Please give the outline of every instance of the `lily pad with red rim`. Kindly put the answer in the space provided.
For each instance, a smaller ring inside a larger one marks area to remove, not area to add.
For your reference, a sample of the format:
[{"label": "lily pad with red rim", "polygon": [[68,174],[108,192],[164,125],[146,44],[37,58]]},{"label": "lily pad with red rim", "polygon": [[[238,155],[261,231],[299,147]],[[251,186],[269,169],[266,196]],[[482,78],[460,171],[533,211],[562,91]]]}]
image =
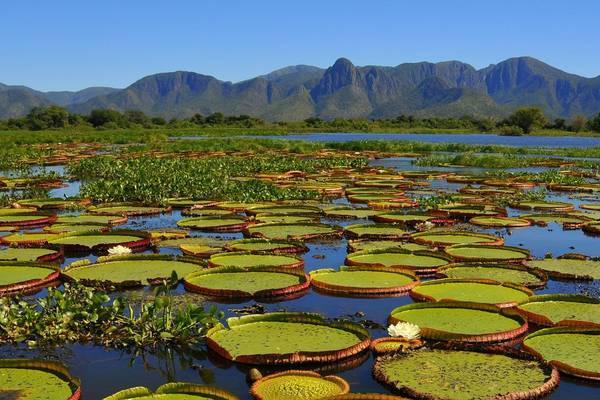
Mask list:
[{"label": "lily pad with red rim", "polygon": [[419,278],[411,271],[388,267],[341,267],[338,271],[331,269],[322,269],[311,271],[312,286],[323,292],[343,296],[382,296],[406,293],[419,282]]},{"label": "lily pad with red rim", "polygon": [[258,400],[272,400],[279,399],[300,400],[321,399],[348,393],[350,389],[348,382],[337,376],[322,376],[316,372],[296,370],[291,370],[268,375],[253,383],[250,391],[252,396]]}]

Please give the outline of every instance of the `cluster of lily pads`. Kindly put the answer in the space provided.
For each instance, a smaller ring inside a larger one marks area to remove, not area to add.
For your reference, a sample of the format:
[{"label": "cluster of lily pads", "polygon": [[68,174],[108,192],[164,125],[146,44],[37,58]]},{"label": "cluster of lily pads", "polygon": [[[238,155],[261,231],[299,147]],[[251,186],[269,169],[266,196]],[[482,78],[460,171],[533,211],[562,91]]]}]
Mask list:
[{"label": "cluster of lily pads", "polygon": [[[205,337],[206,346],[214,355],[235,363],[263,366],[306,366],[345,362],[371,351],[376,356],[372,371],[376,380],[407,397],[427,399],[530,399],[543,397],[559,385],[560,373],[588,380],[600,380],[600,300],[589,296],[569,294],[535,295],[551,279],[592,281],[600,279],[600,260],[580,254],[567,254],[557,258],[533,259],[527,249],[505,245],[502,236],[481,232],[481,228],[520,229],[557,222],[567,229],[582,229],[590,235],[600,232],[600,205],[586,202],[576,209],[572,203],[529,198],[524,194],[541,183],[514,178],[500,179],[432,171],[396,171],[363,167],[323,165],[320,171],[279,171],[256,173],[252,178],[278,187],[320,194],[312,200],[241,202],[228,199],[170,198],[162,204],[100,203],[95,199],[34,199],[17,201],[13,207],[0,209],[0,265],[0,295],[7,296],[71,282],[105,290],[122,290],[161,283],[175,272],[189,292],[199,293],[217,303],[248,299],[286,302],[314,291],[331,296],[371,298],[409,296],[416,302],[389,310],[389,337],[373,339],[370,329],[345,319],[329,320],[315,313],[277,312],[231,318],[210,328]],[[316,372],[293,369],[263,376],[256,370],[250,392],[257,399],[367,398],[392,399],[398,396],[350,393],[353,387],[339,376],[322,376]],[[61,366],[32,361],[3,360],[0,364],[0,388],[35,397],[36,386],[24,377],[34,373],[56,391],[55,399],[78,399],[80,383]],[[163,385],[154,392],[138,386],[115,394],[106,399],[235,399],[232,393],[200,385],[180,383]],[[324,243],[348,240],[344,265],[306,271],[303,257],[312,243]],[[182,213],[175,226],[153,230],[118,229],[129,219],[171,213],[176,210]],[[586,185],[544,184],[544,190],[574,193],[594,193],[600,186],[589,176]],[[90,254],[101,256],[94,261],[82,258],[60,269],[57,262],[66,257],[84,257]],[[438,182],[461,185],[455,192],[435,188]],[[166,248],[178,248],[183,255],[154,254]],[[233,240],[222,237],[232,233],[244,235]],[[77,213],[63,211],[75,206],[84,210]],[[444,195],[442,202],[425,201]]]}]

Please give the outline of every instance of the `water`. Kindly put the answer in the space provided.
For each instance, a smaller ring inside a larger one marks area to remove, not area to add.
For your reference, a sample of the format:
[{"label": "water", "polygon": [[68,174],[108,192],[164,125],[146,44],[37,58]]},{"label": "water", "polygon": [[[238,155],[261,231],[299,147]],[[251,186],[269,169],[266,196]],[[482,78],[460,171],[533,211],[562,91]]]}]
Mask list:
[{"label": "water", "polygon": [[[202,346],[192,350],[182,352],[171,349],[163,349],[156,353],[140,355],[88,345],[75,344],[44,351],[7,346],[0,347],[0,357],[22,357],[45,356],[60,360],[69,366],[72,372],[82,380],[83,399],[100,399],[119,390],[134,386],[146,386],[153,389],[164,383],[172,381],[183,381],[213,385],[229,390],[243,399],[249,398],[246,375],[250,367],[236,364],[226,361],[209,352]],[[412,302],[409,296],[374,299],[333,297],[310,290],[305,296],[294,300],[274,303],[263,303],[267,311],[296,311],[317,312],[331,318],[344,317],[354,319],[357,312],[365,313],[364,318],[385,326],[390,311],[396,307]],[[524,247],[530,250],[535,257],[542,257],[549,251],[556,255],[574,251],[600,257],[599,239],[585,234],[580,230],[563,230],[560,225],[551,224],[546,227],[532,227],[516,229],[484,229],[480,230],[503,236],[507,245]],[[372,378],[373,355],[367,352],[349,362],[341,364],[320,366],[320,371],[327,374],[338,374],[349,382],[353,392],[367,392],[390,393]],[[310,250],[303,255],[306,271],[342,265],[346,256],[347,240],[341,240],[307,244]],[[600,386],[562,376],[559,388],[549,397],[553,400],[600,398]],[[178,210],[164,215],[132,218],[119,228],[136,229],[175,228],[178,220],[183,218]],[[537,293],[581,293],[585,291],[596,297],[600,296],[600,280],[591,283],[552,281]],[[413,169],[433,169],[412,166],[409,158],[373,160],[373,165],[384,166],[400,170]],[[254,300],[230,304],[217,303],[218,307],[226,312],[226,316],[235,316],[231,309],[254,304]],[[53,190],[51,195],[77,194],[80,182],[71,182],[67,188]],[[323,218],[321,222],[342,225],[365,222],[364,220],[336,220]],[[432,181],[432,187],[455,189],[461,186],[440,181]],[[210,305],[212,300],[196,295],[190,295],[189,299],[200,304]],[[580,204],[580,202],[563,195],[555,195],[550,199]],[[372,329],[371,334],[375,338],[387,335],[384,329]],[[160,248],[159,253],[180,254],[178,249]],[[290,368],[258,368],[264,373]],[[231,239],[242,237],[240,233],[221,235]],[[69,257],[63,261],[63,266],[79,258]],[[458,169],[462,172],[484,172],[480,170]],[[176,292],[182,296],[185,292],[180,285]],[[337,199],[335,203],[346,204],[346,199]],[[194,235],[210,235],[194,231]],[[37,296],[45,295],[43,290]],[[94,260],[94,256],[84,257]]]}]

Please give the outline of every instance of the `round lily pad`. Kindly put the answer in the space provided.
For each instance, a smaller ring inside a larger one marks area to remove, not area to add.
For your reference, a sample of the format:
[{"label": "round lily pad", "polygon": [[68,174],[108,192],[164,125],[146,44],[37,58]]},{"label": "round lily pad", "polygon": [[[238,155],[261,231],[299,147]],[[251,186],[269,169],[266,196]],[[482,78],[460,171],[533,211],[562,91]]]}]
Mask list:
[{"label": "round lily pad", "polygon": [[554,327],[540,330],[526,337],[523,343],[524,349],[547,361],[564,373],[585,379],[600,380],[600,357],[598,357],[598,349],[600,349],[600,329],[583,327]]},{"label": "round lily pad", "polygon": [[528,210],[558,211],[570,211],[574,209],[574,207],[572,204],[564,202],[540,201],[524,201],[526,202],[521,202],[513,206],[516,208]]},{"label": "round lily pad", "polygon": [[248,226],[245,231],[248,236],[268,239],[285,240],[303,240],[340,238],[344,232],[341,228],[324,224],[311,224],[303,223],[295,224],[273,223],[267,224],[259,224]]},{"label": "round lily pad", "polygon": [[43,287],[57,280],[60,275],[58,268],[33,262],[2,261],[0,264],[0,295],[4,295],[24,292],[27,293]]},{"label": "round lily pad", "polygon": [[219,202],[217,206],[218,208],[230,210],[237,212],[244,212],[252,208],[256,207],[260,207],[270,205],[275,205],[272,203],[249,203],[230,201],[224,202]]},{"label": "round lily pad", "polygon": [[109,248],[119,245],[135,249],[142,249],[150,246],[150,235],[142,231],[122,230],[103,233],[93,232],[89,232],[70,234],[61,234],[47,241],[50,247],[60,249],[64,252],[83,252],[96,251],[101,252],[105,251]]},{"label": "round lily pad", "polygon": [[505,214],[505,210],[495,207],[483,205],[470,205],[461,204],[455,205],[442,206],[435,212],[444,215],[452,216],[457,218],[468,219],[478,216],[497,216]]},{"label": "round lily pad", "polygon": [[429,247],[415,243],[394,241],[395,240],[373,240],[364,239],[360,240],[348,240],[348,252],[367,251],[371,251],[393,249],[401,249],[413,252],[414,251],[424,250],[428,250]]},{"label": "round lily pad", "polygon": [[310,278],[301,271],[284,271],[271,268],[258,268],[249,272],[245,267],[218,267],[200,271],[185,276],[184,281],[185,288],[190,291],[210,296],[236,298],[259,298],[291,296],[307,290],[310,284]]},{"label": "round lily pad", "polygon": [[164,240],[160,240],[156,242],[156,246],[161,248],[164,247],[173,247],[177,248],[183,245],[192,245],[203,246],[222,249],[227,242],[227,241],[222,239],[211,237],[187,237],[183,238],[169,239]]},{"label": "round lily pad", "polygon": [[248,269],[260,267],[271,267],[291,269],[302,268],[304,264],[302,258],[293,255],[277,254],[267,254],[261,253],[257,254],[246,252],[232,252],[230,253],[223,253],[212,255],[208,261],[209,267],[224,267],[228,266],[239,267]]},{"label": "round lily pad", "polygon": [[352,266],[375,266],[392,267],[408,269],[421,274],[435,273],[437,268],[450,263],[450,259],[438,253],[423,251],[410,252],[406,250],[397,250],[387,249],[389,250],[371,251],[365,251],[352,253],[347,256],[345,263]]},{"label": "round lily pad", "polygon": [[239,400],[239,398],[231,393],[213,386],[209,386],[180,382],[173,382],[159,386],[154,393],[146,387],[135,387],[123,390],[105,398],[102,400]]},{"label": "round lily pad", "polygon": [[593,204],[581,204],[579,207],[583,209],[591,210],[596,211],[600,211],[600,204],[596,203],[591,203]]},{"label": "round lily pad", "polygon": [[584,232],[594,235],[600,234],[600,221],[595,221],[591,222],[588,222],[582,225],[582,228]]},{"label": "round lily pad", "polygon": [[47,245],[49,241],[57,238],[61,236],[60,234],[56,233],[42,232],[37,233],[14,233],[4,236],[0,236],[0,243],[8,245],[16,245],[22,247],[29,247],[42,246]]},{"label": "round lily pad", "polygon": [[544,363],[535,361],[520,353],[500,349],[493,352],[460,351],[437,349],[422,349],[413,352],[380,358],[374,366],[374,375],[377,380],[388,385],[413,398],[426,399],[464,400],[479,399],[531,399],[543,396],[551,392],[559,384],[559,375],[557,371]]},{"label": "round lily pad", "polygon": [[168,212],[172,209],[161,207],[154,207],[146,206],[135,203],[108,203],[95,206],[89,207],[86,212],[98,215],[111,215],[132,216],[153,215]]},{"label": "round lily pad", "polygon": [[411,290],[410,296],[420,301],[457,301],[489,304],[493,304],[499,307],[511,307],[522,301],[526,300],[533,295],[533,292],[524,287],[508,283],[503,283],[491,280],[459,279],[440,279],[422,283]]},{"label": "round lily pad", "polygon": [[67,207],[76,205],[83,206],[90,204],[90,199],[75,199],[53,198],[48,198],[46,199],[32,199],[20,200],[17,202],[18,206],[27,208],[46,209],[63,209]]},{"label": "round lily pad", "polygon": [[93,263],[87,259],[76,261],[67,266],[63,271],[63,275],[70,279],[78,281],[88,286],[111,287],[125,288],[130,287],[137,287],[158,282],[170,277],[174,271],[180,279],[193,272],[201,271],[202,267],[198,262],[192,259],[183,257],[176,258],[166,255],[127,255],[119,256],[99,257],[97,262]]},{"label": "round lily pad", "polygon": [[0,261],[26,261],[49,262],[55,261],[62,257],[61,253],[53,250],[40,248],[8,248],[0,251]]},{"label": "round lily pad", "polygon": [[199,244],[180,244],[179,247],[183,254],[191,256],[204,258],[209,257],[215,254],[221,253],[224,249],[221,247],[215,247],[207,245]]},{"label": "round lily pad", "polygon": [[539,288],[544,286],[547,281],[547,275],[541,271],[529,269],[523,266],[516,264],[478,263],[458,263],[445,266],[438,269],[438,275],[449,278],[458,279],[489,279],[521,285],[531,288]]},{"label": "round lily pad", "polygon": [[78,215],[60,215],[55,222],[62,224],[82,224],[86,225],[90,224],[107,225],[116,225],[121,224],[127,222],[128,217],[124,216],[104,215],[83,214]]},{"label": "round lily pad", "polygon": [[312,281],[312,285],[320,291],[343,296],[359,296],[388,295],[392,294],[405,293],[418,284],[419,280],[413,273],[407,270],[396,269],[389,267],[341,267],[339,271],[331,269],[323,269],[312,271],[310,274]]},{"label": "round lily pad", "polygon": [[390,212],[380,213],[374,217],[374,220],[378,222],[390,223],[407,224],[414,224],[422,222],[435,220],[437,217],[424,213],[409,213],[398,211]]},{"label": "round lily pad", "polygon": [[382,212],[368,208],[362,208],[340,207],[333,207],[331,208],[327,208],[323,210],[324,216],[330,218],[337,218],[360,219],[370,219]]},{"label": "round lily pad", "polygon": [[600,279],[600,261],[592,260],[585,260],[562,258],[555,259],[549,258],[533,260],[526,261],[529,267],[540,269],[547,273],[549,277],[561,279],[591,280]]},{"label": "round lily pad", "polygon": [[348,393],[350,388],[348,383],[340,377],[334,376],[322,376],[316,372],[308,371],[285,371],[263,377],[254,383],[251,388],[251,393],[254,398],[258,400],[275,400],[279,399],[300,400],[321,399],[342,394]]},{"label": "round lily pad", "polygon": [[512,310],[504,310],[492,305],[463,302],[437,302],[433,303],[415,303],[402,306],[392,310],[389,319],[389,324],[396,324],[401,321],[419,325],[421,332],[421,337],[434,340],[448,340],[465,342],[482,343],[498,342],[513,339],[526,332],[528,328],[527,321]]},{"label": "round lily pad", "polygon": [[521,262],[527,260],[529,257],[529,251],[521,248],[508,246],[480,245],[470,244],[466,244],[462,245],[455,245],[444,248],[445,253],[457,260],[462,261],[467,261],[471,262],[482,261],[513,262]]},{"label": "round lily pad", "polygon": [[563,224],[564,227],[573,228],[578,228],[593,219],[584,216],[580,216],[572,214],[558,213],[540,213],[538,214],[528,214],[522,215],[518,218],[527,220],[537,225],[545,226],[550,223],[556,223]]},{"label": "round lily pad", "polygon": [[434,230],[432,231],[421,232],[415,233],[410,236],[411,240],[417,243],[430,246],[442,247],[460,244],[476,244],[499,245],[503,244],[503,239],[496,236],[487,234],[463,231]]},{"label": "round lily pad", "polygon": [[524,227],[531,225],[531,223],[529,220],[522,218],[507,217],[497,216],[493,217],[485,216],[480,216],[469,219],[469,223],[480,226],[489,227],[505,228]]},{"label": "round lily pad", "polygon": [[178,227],[189,228],[202,231],[223,232],[241,232],[249,223],[245,218],[236,216],[222,217],[204,216],[206,217],[195,217],[182,219],[177,222]]},{"label": "round lily pad", "polygon": [[562,325],[581,326],[586,325],[595,326],[600,328],[600,299],[591,298],[586,296],[566,294],[551,294],[545,295],[533,296],[518,305],[517,308],[529,321],[538,325],[547,326]]},{"label": "round lily pad", "polygon": [[252,315],[227,319],[228,329],[219,323],[207,333],[206,340],[209,348],[226,359],[242,363],[256,364],[313,363],[335,362],[357,354],[368,348],[370,341],[369,332],[360,325],[345,321],[329,322],[319,315],[304,313],[270,313],[259,315]]},{"label": "round lily pad", "polygon": [[166,204],[174,208],[180,209],[192,207],[200,209],[200,208],[213,207],[219,203],[217,201],[207,200],[196,200],[188,198],[173,198],[167,200]]},{"label": "round lily pad", "polygon": [[308,250],[302,243],[279,240],[271,240],[256,238],[251,238],[249,239],[242,239],[229,242],[225,245],[225,249],[232,251],[238,251],[254,253],[273,253],[277,254],[282,253],[302,253]]},{"label": "round lily pad", "polygon": [[42,225],[53,222],[57,217],[54,215],[47,215],[41,214],[25,213],[27,214],[0,215],[0,226],[16,226],[20,227],[33,226],[37,226]]},{"label": "round lily pad", "polygon": [[78,379],[70,375],[68,369],[61,363],[43,360],[19,359],[0,359],[0,398],[8,400],[38,400],[42,399],[63,400],[78,400],[80,397],[80,383]]},{"label": "round lily pad", "polygon": [[318,222],[319,219],[317,214],[305,215],[301,215],[291,214],[287,215],[283,214],[282,215],[276,214],[257,214],[253,219],[258,223],[279,223],[286,224],[307,223],[311,223]]},{"label": "round lily pad", "polygon": [[236,215],[234,211],[230,210],[215,208],[198,208],[196,209],[186,209],[181,211],[181,215],[188,217],[196,217],[209,216],[218,217],[231,216]]},{"label": "round lily pad", "polygon": [[346,236],[352,238],[390,239],[399,239],[408,235],[408,232],[396,225],[388,224],[356,224],[352,225],[346,226],[344,231]]},{"label": "round lily pad", "polygon": [[54,224],[50,226],[44,227],[43,231],[54,233],[74,233],[91,232],[95,232],[108,231],[110,227],[103,225],[95,225],[73,224]]},{"label": "round lily pad", "polygon": [[246,214],[250,215],[263,214],[291,215],[304,215],[315,214],[317,215],[321,213],[321,209],[317,207],[310,206],[290,205],[267,205],[269,206],[252,207],[246,210]]}]

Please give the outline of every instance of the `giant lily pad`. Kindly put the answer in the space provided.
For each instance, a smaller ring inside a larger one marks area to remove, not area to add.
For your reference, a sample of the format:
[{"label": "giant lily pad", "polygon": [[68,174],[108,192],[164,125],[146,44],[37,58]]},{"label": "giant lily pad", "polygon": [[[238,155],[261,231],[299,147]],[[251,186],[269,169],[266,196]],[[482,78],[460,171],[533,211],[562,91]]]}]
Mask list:
[{"label": "giant lily pad", "polygon": [[390,324],[396,324],[401,321],[408,322],[418,325],[421,330],[421,337],[436,340],[448,340],[466,342],[484,343],[504,341],[512,339],[519,336],[527,331],[528,327],[527,321],[512,310],[504,310],[492,305],[462,302],[438,302],[434,303],[416,303],[398,307],[391,312],[389,319]]},{"label": "giant lily pad", "polygon": [[119,245],[135,249],[142,249],[150,246],[150,235],[141,231],[121,230],[103,233],[89,232],[70,234],[61,234],[47,241],[51,248],[58,248],[66,252],[75,252],[104,251],[111,247]]},{"label": "giant lily pad", "polygon": [[503,244],[503,239],[499,237],[487,234],[463,231],[433,230],[435,231],[428,231],[415,233],[410,236],[411,240],[417,243],[430,246],[438,246],[442,247],[460,244],[478,244],[499,245]]},{"label": "giant lily pad", "polygon": [[507,283],[501,283],[493,280],[457,279],[440,279],[422,283],[411,290],[410,295],[414,298],[421,301],[454,301],[471,302],[489,304],[493,304],[499,307],[511,307],[522,301],[526,300],[534,293],[525,287]]},{"label": "giant lily pad", "polygon": [[388,224],[357,224],[353,225],[345,226],[345,235],[351,238],[357,238],[388,239],[399,239],[408,235],[408,232],[396,225]]},{"label": "giant lily pad", "polygon": [[530,321],[538,325],[546,326],[561,325],[573,325],[577,326],[588,325],[594,325],[600,328],[600,300],[585,296],[565,294],[550,294],[546,295],[533,296],[528,299],[517,306],[518,310]]},{"label": "giant lily pad", "polygon": [[137,287],[161,281],[171,276],[174,270],[180,278],[202,269],[201,265],[193,259],[182,257],[176,258],[166,255],[127,255],[121,256],[98,257],[97,262],[93,263],[87,259],[76,261],[66,267],[63,271],[63,275],[70,279],[78,281],[89,286],[112,287]]},{"label": "giant lily pad", "polygon": [[177,222],[178,227],[189,228],[202,231],[225,232],[240,232],[250,223],[243,217],[232,216],[220,217],[206,216],[204,217],[195,217],[182,219]]},{"label": "giant lily pad", "polygon": [[503,282],[507,282],[532,288],[537,288],[542,287],[546,284],[547,280],[546,274],[538,270],[532,270],[517,264],[474,263],[458,263],[445,266],[438,269],[438,275],[449,278],[460,279],[491,279]]},{"label": "giant lily pad", "polygon": [[246,210],[246,214],[250,215],[263,214],[291,215],[306,215],[313,214],[317,215],[320,214],[321,210],[320,208],[312,206],[290,205],[270,205],[268,206],[252,207]]},{"label": "giant lily pad", "polygon": [[458,351],[438,349],[422,349],[403,355],[397,355],[378,359],[374,367],[374,375],[377,380],[386,384],[413,398],[437,400],[450,400],[531,399],[543,396],[551,392],[559,384],[559,375],[557,371],[543,363],[532,360],[523,354],[506,350],[499,350],[492,352]]},{"label": "giant lily pad", "polygon": [[153,215],[168,212],[172,209],[169,208],[144,206],[136,203],[108,203],[95,206],[89,207],[86,212],[98,215],[111,215],[132,216]]},{"label": "giant lily pad", "polygon": [[18,206],[27,208],[46,209],[63,209],[70,206],[75,206],[77,205],[82,206],[90,204],[89,199],[75,199],[53,198],[46,199],[32,199],[20,200],[17,202]]},{"label": "giant lily pad", "polygon": [[529,258],[529,251],[521,248],[508,246],[481,245],[469,244],[465,244],[463,245],[455,245],[444,248],[445,253],[457,260],[473,262],[482,261],[513,262],[521,262]]},{"label": "giant lily pad", "polygon": [[528,210],[558,211],[564,212],[565,211],[570,211],[574,209],[573,205],[569,203],[563,202],[539,201],[524,201],[526,202],[521,202],[513,206],[516,208]]},{"label": "giant lily pad", "polygon": [[185,288],[190,291],[217,297],[246,298],[284,297],[294,295],[307,290],[310,284],[310,278],[301,271],[284,271],[271,268],[258,268],[249,272],[246,268],[229,266],[213,268],[195,272],[184,277]]},{"label": "giant lily pad", "polygon": [[367,251],[372,251],[392,249],[401,249],[406,250],[411,252],[415,251],[424,250],[428,250],[429,247],[415,243],[394,241],[395,240],[372,240],[365,239],[361,240],[348,240],[348,252]]},{"label": "giant lily pad", "polygon": [[341,267],[339,271],[331,269],[323,269],[312,271],[310,275],[312,279],[312,285],[320,291],[343,296],[359,296],[386,295],[404,293],[408,291],[420,281],[411,271],[396,269],[389,267]]},{"label": "giant lily pad", "polygon": [[223,249],[221,248],[228,242],[222,239],[210,237],[187,237],[185,238],[169,239],[163,240],[159,240],[156,244],[156,246],[161,247],[174,247],[176,248],[182,245],[191,245],[204,246]]},{"label": "giant lily pad", "polygon": [[561,372],[578,377],[597,381],[600,380],[600,358],[598,354],[600,347],[600,329],[583,327],[554,327],[540,330],[526,337],[523,343],[525,349],[542,358],[558,368]]},{"label": "giant lily pad", "polygon": [[340,377],[334,376],[322,376],[316,372],[308,371],[286,371],[266,376],[253,383],[251,389],[251,393],[254,398],[258,400],[300,400],[321,399],[342,394],[348,393],[350,388],[348,383]]},{"label": "giant lily pad", "polygon": [[8,248],[4,250],[0,250],[0,261],[26,261],[49,262],[55,261],[61,257],[61,253],[53,250],[40,248]]},{"label": "giant lily pad", "polygon": [[106,225],[116,225],[124,223],[128,220],[126,216],[103,215],[83,214],[79,215],[60,215],[55,222],[62,224],[80,224],[87,225],[91,224]]},{"label": "giant lily pad", "polygon": [[60,273],[57,267],[30,262],[4,261],[0,263],[0,295],[13,294],[23,292],[30,292],[42,287],[46,286],[55,281],[59,278]]},{"label": "giant lily pad", "polygon": [[562,258],[555,259],[549,258],[534,260],[528,260],[527,265],[531,267],[540,269],[546,272],[551,278],[568,279],[576,279],[589,280],[600,279],[600,261],[592,260],[586,260]]},{"label": "giant lily pad", "polygon": [[80,383],[78,379],[70,375],[68,369],[62,364],[55,362],[43,360],[11,359],[0,359],[0,399],[13,400],[78,400],[80,397]]},{"label": "giant lily pad", "polygon": [[225,245],[225,248],[230,251],[238,251],[254,253],[299,253],[306,252],[308,249],[302,243],[279,240],[270,240],[257,238],[257,239],[249,238],[251,239],[242,239],[229,242]]},{"label": "giant lily pad", "polygon": [[581,215],[561,213],[540,213],[538,214],[530,214],[522,215],[518,218],[529,220],[534,224],[544,226],[550,223],[556,223],[563,224],[564,227],[573,228],[578,228],[593,219]]},{"label": "giant lily pad", "polygon": [[94,232],[102,232],[110,230],[108,226],[100,225],[95,225],[73,224],[55,224],[43,228],[44,231],[54,233],[71,233]]},{"label": "giant lily pad", "polygon": [[425,213],[409,213],[398,211],[394,212],[388,212],[382,213],[382,212],[374,217],[374,220],[378,222],[393,223],[405,224],[409,225],[427,221],[431,221],[436,219],[436,217]]},{"label": "giant lily pad", "polygon": [[19,227],[34,226],[42,225],[53,222],[56,218],[56,215],[28,213],[24,214],[0,215],[0,226],[15,226]]},{"label": "giant lily pad", "polygon": [[236,215],[234,211],[224,209],[214,208],[195,208],[193,209],[186,209],[181,211],[181,215],[189,217],[196,217],[209,216],[218,217],[231,216]]},{"label": "giant lily pad", "polygon": [[223,253],[212,255],[209,260],[208,263],[210,267],[224,267],[228,266],[239,267],[249,269],[259,267],[272,267],[293,269],[303,267],[304,261],[299,257],[293,255],[277,254],[257,254],[246,252],[233,252],[229,253]]},{"label": "giant lily pad", "polygon": [[144,387],[135,387],[123,390],[105,398],[102,400],[239,400],[239,398],[231,393],[215,387],[181,382],[174,382],[161,385],[154,392]]},{"label": "giant lily pad", "polygon": [[506,228],[521,227],[525,227],[531,225],[531,223],[529,220],[522,218],[508,217],[496,216],[492,217],[488,216],[477,216],[479,217],[474,217],[469,220],[469,223],[480,226],[489,227]]},{"label": "giant lily pad", "polygon": [[248,236],[279,240],[302,240],[321,239],[340,238],[344,232],[341,228],[324,224],[307,224],[303,223],[299,224],[269,223],[267,224],[257,224],[248,227],[245,232]]},{"label": "giant lily pad", "polygon": [[15,245],[23,247],[29,247],[42,246],[47,245],[49,241],[60,237],[61,235],[57,233],[40,232],[38,233],[15,233],[3,236],[0,236],[0,243],[10,245]]},{"label": "giant lily pad", "polygon": [[288,224],[305,223],[309,223],[318,222],[318,214],[303,215],[297,214],[258,214],[253,219],[258,223],[279,223]]},{"label": "giant lily pad", "polygon": [[335,362],[359,353],[368,348],[370,340],[368,331],[360,325],[345,321],[329,322],[319,315],[306,313],[270,313],[259,315],[252,315],[228,319],[228,330],[220,323],[208,332],[206,338],[209,349],[227,359],[242,363],[259,364],[309,363]]},{"label": "giant lily pad", "polygon": [[450,259],[441,254],[425,251],[420,251],[412,252],[405,250],[395,250],[390,249],[378,251],[365,251],[352,253],[347,256],[345,263],[352,266],[378,266],[402,268],[411,270],[418,273],[426,274],[435,273],[438,267],[445,265],[450,263]]},{"label": "giant lily pad", "polygon": [[382,212],[368,208],[362,208],[340,207],[331,207],[323,210],[324,215],[329,218],[338,218],[361,219],[370,219]]}]

